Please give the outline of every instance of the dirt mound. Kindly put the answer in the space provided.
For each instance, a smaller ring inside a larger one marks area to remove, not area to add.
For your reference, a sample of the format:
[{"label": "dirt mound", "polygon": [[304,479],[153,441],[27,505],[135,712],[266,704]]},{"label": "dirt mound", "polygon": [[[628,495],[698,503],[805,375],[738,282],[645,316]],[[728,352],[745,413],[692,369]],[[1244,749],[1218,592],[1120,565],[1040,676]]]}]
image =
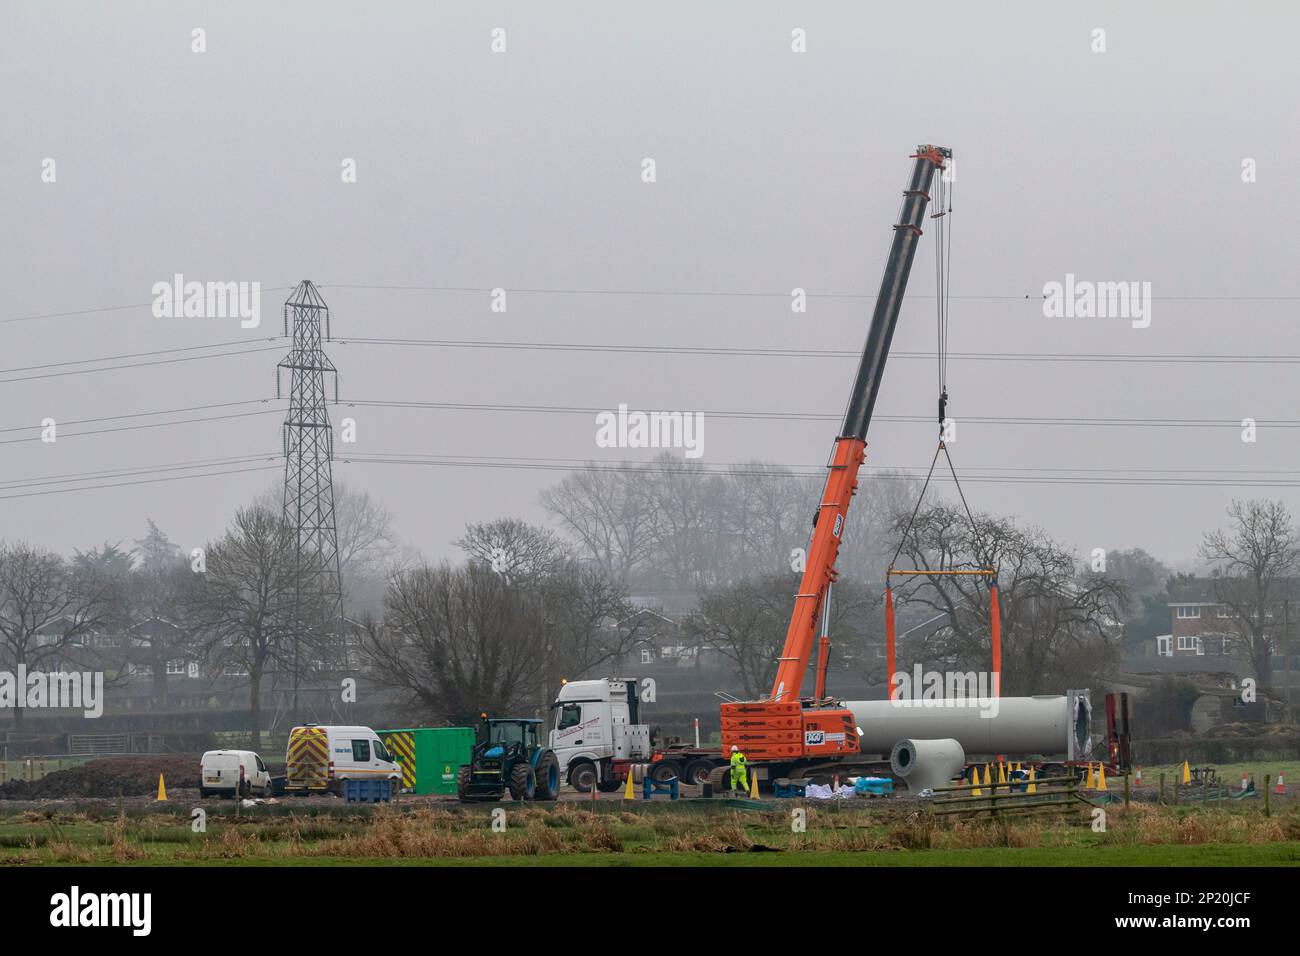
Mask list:
[{"label": "dirt mound", "polygon": [[197,788],[199,784],[199,757],[180,755],[142,755],[137,756],[94,759],[78,767],[51,773],[34,782],[16,780],[0,785],[0,799],[29,800],[81,797],[109,798],[121,795],[134,796],[156,793],[160,774],[164,776],[168,788]]}]

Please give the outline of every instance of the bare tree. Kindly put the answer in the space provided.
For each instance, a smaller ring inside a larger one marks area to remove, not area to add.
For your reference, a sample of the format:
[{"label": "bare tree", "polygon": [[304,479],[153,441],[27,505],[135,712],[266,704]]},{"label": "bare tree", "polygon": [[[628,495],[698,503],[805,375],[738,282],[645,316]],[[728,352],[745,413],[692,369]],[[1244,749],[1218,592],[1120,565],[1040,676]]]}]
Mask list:
[{"label": "bare tree", "polygon": [[580,553],[601,568],[612,581],[623,584],[646,562],[653,550],[651,510],[646,497],[643,469],[635,466],[601,467],[593,464],[590,468],[573,472],[554,487],[545,490],[541,496],[542,504],[580,548]]},{"label": "bare tree", "polygon": [[512,581],[526,581],[554,574],[572,560],[568,547],[553,531],[527,523],[517,518],[505,518],[487,522],[468,525],[465,534],[453,542],[472,560],[506,577]]},{"label": "bare tree", "polygon": [[365,647],[377,681],[401,691],[417,713],[437,719],[465,721],[486,710],[500,714],[533,712],[538,703],[546,705],[562,677],[578,677],[624,654],[638,640],[637,623],[623,593],[597,570],[571,561],[545,575],[510,578],[478,560],[458,568],[425,566],[399,571],[390,581],[383,627],[368,626]]},{"label": "bare tree", "polygon": [[[973,528],[964,510],[939,503],[920,512],[903,542],[900,566],[939,571],[992,569],[997,572],[1000,608],[1002,664],[1001,690],[1005,694],[1059,693],[1069,686],[1085,686],[1103,679],[1117,660],[1124,586],[1099,574],[1080,575],[1075,556],[1037,528],[1017,526],[1013,521],[976,514]],[[946,614],[946,626],[935,630],[921,649],[930,662],[968,669],[988,668],[991,660],[990,589],[984,576],[917,576],[896,590],[898,606],[920,608],[925,615]],[[896,518],[895,541],[903,535],[909,515]]]},{"label": "bare tree", "polygon": [[[748,580],[705,593],[698,606],[683,622],[683,629],[698,645],[710,647],[731,663],[733,672],[749,697],[756,699],[769,693],[792,615],[799,578],[790,573]],[[864,671],[872,666],[866,654],[868,624],[876,601],[866,589],[842,578],[832,589],[830,627],[834,650],[834,668],[852,667]],[[806,676],[810,679],[815,672],[817,648],[814,643]],[[804,689],[811,695],[812,688],[809,682]]]},{"label": "bare tree", "polygon": [[168,692],[168,663],[179,658],[184,660],[192,649],[192,634],[186,623],[186,597],[193,573],[181,550],[149,519],[145,537],[134,541],[136,562],[129,580],[129,602],[132,622],[128,630],[128,663],[148,669],[152,674],[154,696],[160,706],[165,706]]},{"label": "bare tree", "polygon": [[545,636],[530,616],[522,591],[511,588],[504,577],[481,565],[471,564],[461,568],[423,566],[396,572],[390,581],[383,628],[369,628],[364,646],[378,682],[402,691],[419,711],[438,720],[472,721],[481,710],[510,714],[530,701],[540,679]]},{"label": "bare tree", "polygon": [[1217,600],[1230,608],[1247,656],[1262,689],[1272,685],[1272,658],[1274,651],[1274,627],[1273,608],[1280,598],[1287,578],[1295,573],[1300,554],[1292,513],[1279,501],[1253,500],[1243,502],[1234,500],[1227,510],[1233,525],[1229,531],[1215,530],[1205,534],[1200,550],[1201,556],[1211,564]]},{"label": "bare tree", "polygon": [[[0,541],[0,652],[8,664],[33,670],[68,659],[76,660],[84,654],[87,639],[112,619],[117,608],[111,587],[103,575],[89,572],[84,568],[75,572],[57,553],[21,542],[9,544]],[[14,707],[15,729],[22,728],[24,708]]]},{"label": "bare tree", "polygon": [[249,709],[253,749],[260,749],[262,681],[277,661],[283,663],[295,632],[296,534],[278,512],[254,507],[239,509],[227,534],[206,549],[206,573],[193,574],[189,596],[192,625],[198,629],[208,660],[247,673],[250,693]]}]

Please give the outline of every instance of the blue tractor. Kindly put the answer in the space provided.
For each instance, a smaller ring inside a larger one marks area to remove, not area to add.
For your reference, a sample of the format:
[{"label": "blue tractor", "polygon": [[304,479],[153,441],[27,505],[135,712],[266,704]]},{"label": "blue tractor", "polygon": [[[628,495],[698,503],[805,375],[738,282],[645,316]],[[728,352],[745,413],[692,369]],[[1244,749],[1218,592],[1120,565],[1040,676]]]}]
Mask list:
[{"label": "blue tractor", "polygon": [[489,718],[484,714],[478,729],[478,738],[471,751],[470,763],[460,767],[457,780],[458,797],[462,802],[501,801],[507,789],[515,801],[531,800],[550,801],[557,799],[559,787],[559,763],[553,751],[541,745],[538,739],[541,720],[524,718]]}]

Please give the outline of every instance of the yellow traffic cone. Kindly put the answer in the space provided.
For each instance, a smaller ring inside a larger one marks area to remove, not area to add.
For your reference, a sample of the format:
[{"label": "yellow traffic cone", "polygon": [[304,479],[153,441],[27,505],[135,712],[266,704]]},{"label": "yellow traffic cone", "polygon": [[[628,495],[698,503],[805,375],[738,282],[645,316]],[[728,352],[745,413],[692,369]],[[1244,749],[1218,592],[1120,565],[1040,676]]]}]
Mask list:
[{"label": "yellow traffic cone", "polygon": [[1088,765],[1086,788],[1092,790],[1096,790],[1096,779],[1094,765],[1090,761]]},{"label": "yellow traffic cone", "polygon": [[982,783],[985,786],[991,786],[990,766],[987,763],[984,768]]},{"label": "yellow traffic cone", "polygon": [[1003,784],[1007,783],[1006,769],[1006,765],[1000,762],[998,764],[998,783]]},{"label": "yellow traffic cone", "polygon": [[971,791],[971,795],[977,797],[982,796],[982,792],[979,786],[980,782],[979,771],[978,767],[972,767],[971,770],[972,783],[975,788]]},{"label": "yellow traffic cone", "polygon": [[632,768],[628,768],[627,780],[624,793],[624,800],[635,800],[635,793]]},{"label": "yellow traffic cone", "polygon": [[748,793],[750,797],[756,799],[759,792],[757,773],[755,769],[752,774]]},{"label": "yellow traffic cone", "polygon": [[1029,771],[1029,783],[1027,789],[1027,793],[1037,793],[1036,782],[1036,776],[1035,769],[1032,764]]},{"label": "yellow traffic cone", "polygon": [[167,798],[165,786],[164,776],[160,773],[157,796],[157,801],[167,801]]},{"label": "yellow traffic cone", "polygon": [[1106,782],[1104,770],[1104,765],[1099,763],[1098,766],[1098,772],[1097,789],[1102,792],[1106,791]]},{"label": "yellow traffic cone", "polygon": [[1183,770],[1183,777],[1182,782],[1188,785],[1191,781],[1191,776],[1189,763],[1185,759]]}]

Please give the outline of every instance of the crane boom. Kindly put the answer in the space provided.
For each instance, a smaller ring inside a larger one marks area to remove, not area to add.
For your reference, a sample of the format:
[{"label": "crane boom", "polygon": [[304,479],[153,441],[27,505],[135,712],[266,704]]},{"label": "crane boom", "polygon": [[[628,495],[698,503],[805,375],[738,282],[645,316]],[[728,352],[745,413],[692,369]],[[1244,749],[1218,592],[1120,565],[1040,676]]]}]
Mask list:
[{"label": "crane boom", "polygon": [[[816,629],[830,586],[836,578],[835,566],[848,507],[856,490],[858,471],[865,458],[866,436],[875,404],[929,200],[929,189],[935,171],[942,168],[951,151],[940,147],[921,146],[913,157],[914,163],[876,303],[860,364],[839,436],[836,440],[823,495],[816,513],[806,564],[770,697],[771,701],[798,699],[814,643]],[[824,661],[820,661],[814,698],[819,701],[824,695]],[[823,651],[829,651],[829,642],[823,637]]]},{"label": "crane boom", "polygon": [[923,145],[911,157],[914,162],[869,328],[862,358],[839,435],[835,441],[823,494],[816,513],[805,567],[769,698],[763,701],[722,704],[723,749],[734,743],[759,760],[805,759],[858,751],[852,713],[829,705],[825,695],[825,674],[831,645],[823,622],[813,699],[805,706],[800,694],[817,638],[817,623],[828,618],[827,598],[838,573],[835,566],[848,509],[857,488],[859,469],[865,458],[866,437],[930,197],[929,191],[935,172],[943,169],[952,152],[948,148]]}]

